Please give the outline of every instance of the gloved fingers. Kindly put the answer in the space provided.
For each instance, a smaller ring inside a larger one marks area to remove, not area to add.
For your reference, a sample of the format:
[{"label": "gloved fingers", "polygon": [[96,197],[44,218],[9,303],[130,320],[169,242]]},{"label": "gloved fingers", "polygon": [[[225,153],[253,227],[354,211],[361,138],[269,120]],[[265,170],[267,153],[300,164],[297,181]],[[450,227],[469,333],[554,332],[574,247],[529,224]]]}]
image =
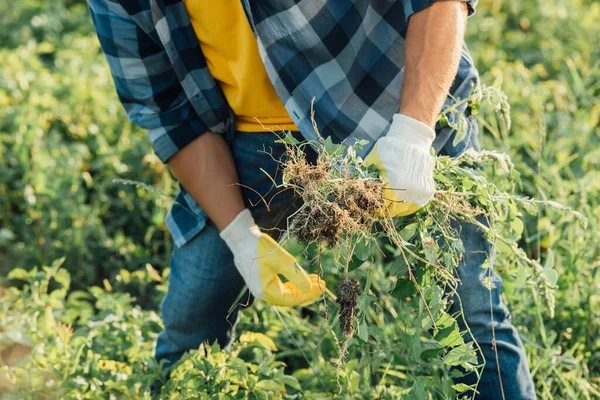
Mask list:
[{"label": "gloved fingers", "polygon": [[271,237],[264,233],[259,240],[257,247],[257,258],[256,260],[259,264],[259,268],[262,270],[261,275],[265,274],[266,270],[271,274],[275,275],[280,274],[284,276],[287,280],[294,283],[300,290],[305,292],[311,290],[311,281],[304,269],[297,264],[297,260]]},{"label": "gloved fingers", "polygon": [[318,300],[321,296],[322,297],[326,290],[326,281],[322,280],[320,276],[316,274],[309,274],[312,284],[311,292],[310,290],[308,293],[301,293],[305,297],[309,299],[299,305],[303,306],[307,306]]},{"label": "gloved fingers", "polygon": [[294,284],[290,282],[286,282],[284,285],[285,288],[284,291],[294,298],[295,305],[307,305],[315,301],[320,298],[323,294],[325,289],[325,284],[322,280],[318,279],[318,276],[313,274],[311,278],[312,285],[310,290],[306,292],[301,292]]},{"label": "gloved fingers", "polygon": [[302,292],[307,292],[312,289],[312,285],[311,280],[309,276],[305,270],[298,264],[295,258],[294,258],[282,248],[281,250],[288,254],[292,259],[281,260],[281,261],[278,265],[277,273],[285,277],[289,282],[293,284]]},{"label": "gloved fingers", "polygon": [[394,191],[390,189],[387,189],[383,192],[386,199],[387,211],[390,217],[406,216],[411,214],[415,212],[421,208],[421,207],[417,205],[401,199],[396,195]]},{"label": "gloved fingers", "polygon": [[311,275],[309,279],[311,283],[311,287],[309,291],[303,292],[292,282],[287,282],[284,284],[278,277],[274,277],[266,286],[264,290],[265,295],[264,299],[272,305],[291,307],[310,303],[316,300],[323,295],[326,285],[317,275]]},{"label": "gloved fingers", "polygon": [[412,203],[406,202],[402,202],[396,203],[390,202],[388,205],[388,210],[391,217],[407,216],[412,214],[419,210],[422,207]]}]

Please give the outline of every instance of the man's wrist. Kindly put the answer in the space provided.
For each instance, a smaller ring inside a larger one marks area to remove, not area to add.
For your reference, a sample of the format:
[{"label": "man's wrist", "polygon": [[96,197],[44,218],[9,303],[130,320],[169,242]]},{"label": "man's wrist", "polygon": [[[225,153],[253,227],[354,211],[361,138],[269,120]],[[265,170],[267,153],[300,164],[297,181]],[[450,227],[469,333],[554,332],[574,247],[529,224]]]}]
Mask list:
[{"label": "man's wrist", "polygon": [[242,202],[233,202],[227,205],[226,209],[221,210],[218,216],[214,216],[217,220],[215,221],[213,220],[219,231],[223,231],[233,223],[244,211],[248,211],[245,207],[242,200]]},{"label": "man's wrist", "polygon": [[256,224],[249,209],[244,209],[220,232],[220,236],[232,251],[251,234],[260,235],[260,230]]},{"label": "man's wrist", "polygon": [[385,137],[402,141],[402,142],[417,148],[422,151],[428,152],[435,138],[435,133],[433,129],[424,123],[416,119],[404,114],[395,114],[389,129]]},{"label": "man's wrist", "polygon": [[428,113],[418,109],[409,106],[405,106],[400,109],[399,114],[407,116],[422,123],[432,129],[435,127],[435,117],[433,117]]}]

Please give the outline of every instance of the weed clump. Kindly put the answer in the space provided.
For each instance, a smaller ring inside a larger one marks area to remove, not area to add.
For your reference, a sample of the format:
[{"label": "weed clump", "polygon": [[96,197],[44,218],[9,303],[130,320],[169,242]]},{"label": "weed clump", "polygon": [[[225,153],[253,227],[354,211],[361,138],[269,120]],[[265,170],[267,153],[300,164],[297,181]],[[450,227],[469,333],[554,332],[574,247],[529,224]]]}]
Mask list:
[{"label": "weed clump", "polygon": [[289,233],[301,241],[325,243],[334,249],[341,240],[355,234],[366,236],[371,232],[371,228],[378,215],[382,215],[385,204],[383,182],[376,177],[362,176],[344,176],[329,157],[320,157],[315,164],[309,163],[303,153],[289,147],[286,158],[282,163],[284,174],[284,185],[293,189],[303,199],[303,206],[289,219]]}]

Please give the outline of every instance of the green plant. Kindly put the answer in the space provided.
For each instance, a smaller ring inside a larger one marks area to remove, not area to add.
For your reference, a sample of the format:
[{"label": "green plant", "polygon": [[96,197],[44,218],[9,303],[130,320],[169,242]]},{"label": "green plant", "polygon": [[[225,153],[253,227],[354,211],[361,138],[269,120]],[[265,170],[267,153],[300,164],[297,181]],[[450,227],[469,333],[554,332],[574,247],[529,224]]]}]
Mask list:
[{"label": "green plant", "polygon": [[[0,297],[0,357],[10,363],[0,365],[0,388],[3,398],[149,398],[150,381],[163,378],[152,360],[152,348],[161,323],[155,311],[167,285],[170,242],[163,222],[168,203],[150,191],[113,182],[116,178],[142,182],[172,197],[177,186],[153,155],[144,132],[125,121],[83,1],[28,1],[0,3]],[[511,124],[492,105],[501,103],[500,91],[491,105],[478,107],[482,147],[508,153],[523,185],[510,187],[506,174],[495,176],[501,160],[475,161],[490,165],[466,180],[481,176],[512,196],[523,231],[509,207],[496,233],[510,241],[510,246],[498,245],[506,256],[496,258],[496,269],[503,276],[506,301],[525,344],[539,399],[592,399],[600,397],[600,319],[599,272],[600,188],[600,92],[599,3],[588,0],[530,2],[481,0],[476,14],[469,22],[467,42],[484,81],[505,93],[510,104]],[[302,392],[284,383],[284,398],[453,398],[455,390],[443,358],[460,334],[450,320],[435,323],[447,338],[411,326],[415,318],[430,324],[427,311],[415,306],[440,300],[440,292],[431,285],[432,267],[415,268],[415,278],[423,290],[424,303],[409,281],[403,257],[383,239],[358,242],[347,269],[362,285],[355,333],[349,343],[345,362],[338,369],[332,361],[339,357],[337,305],[330,300],[326,324],[321,316],[322,303],[300,310],[273,309],[259,304],[243,312],[238,330],[264,334],[273,340],[277,350],[236,339],[230,350],[211,352],[208,369],[235,374],[242,361],[248,370],[274,364],[275,373],[260,373],[260,381],[292,375],[299,381]],[[289,241],[290,252],[301,255],[303,265],[321,265],[333,287],[343,277],[344,259],[312,246]],[[181,363],[166,392],[174,395],[203,384],[192,369],[203,364],[203,353],[197,351]],[[416,237],[435,230],[435,225],[408,219],[397,225],[403,237]],[[589,221],[585,229],[573,213],[557,211],[549,201],[565,204]],[[545,286],[554,279],[558,275],[556,286],[548,291],[555,299],[555,317],[550,317]],[[453,205],[465,196],[438,192],[437,200]],[[540,199],[539,211],[531,215],[521,197]],[[519,267],[511,250],[522,251],[536,266],[526,263]],[[35,268],[66,256],[61,268]],[[473,189],[438,187],[449,192],[477,192]],[[451,160],[440,160],[440,169],[454,170]],[[422,211],[417,220],[428,221],[429,210]],[[389,281],[392,273],[402,276],[403,280]],[[339,396],[338,380],[346,390]],[[275,393],[265,388],[258,396]]]}]

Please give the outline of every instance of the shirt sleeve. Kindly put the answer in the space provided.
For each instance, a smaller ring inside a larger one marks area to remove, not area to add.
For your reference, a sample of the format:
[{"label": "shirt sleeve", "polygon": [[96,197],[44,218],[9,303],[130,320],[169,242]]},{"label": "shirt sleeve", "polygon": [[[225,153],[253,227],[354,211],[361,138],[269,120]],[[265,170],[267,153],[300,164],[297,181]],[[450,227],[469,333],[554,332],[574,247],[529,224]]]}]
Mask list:
[{"label": "shirt sleeve", "polygon": [[413,14],[423,10],[432,5],[437,1],[458,1],[466,3],[468,7],[468,12],[469,16],[475,13],[476,6],[479,0],[403,0],[404,8],[404,12],[407,24],[408,20]]},{"label": "shirt sleeve", "polygon": [[165,163],[176,153],[209,129],[196,112],[184,91],[164,49],[158,41],[143,30],[120,4],[106,0],[88,0],[88,4],[101,46],[107,60],[119,98],[125,109],[129,119],[146,129],[156,155]]}]

